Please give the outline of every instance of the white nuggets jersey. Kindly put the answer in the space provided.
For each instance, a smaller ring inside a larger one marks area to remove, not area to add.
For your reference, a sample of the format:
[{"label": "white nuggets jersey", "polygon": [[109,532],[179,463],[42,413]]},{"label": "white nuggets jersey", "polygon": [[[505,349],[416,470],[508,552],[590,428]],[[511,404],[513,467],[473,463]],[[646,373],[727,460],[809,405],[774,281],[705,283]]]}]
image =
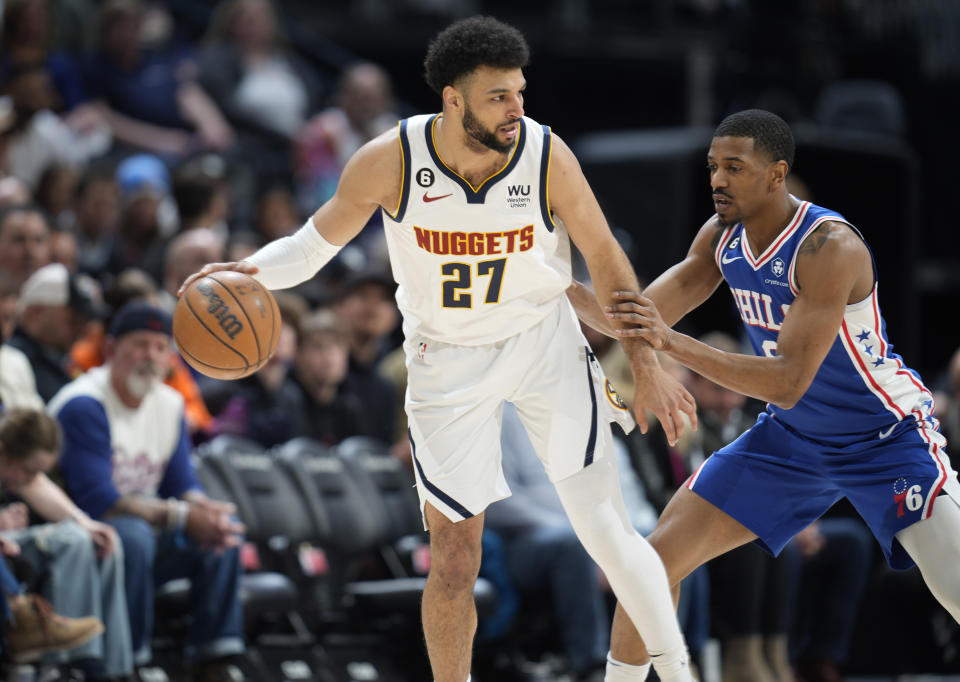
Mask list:
[{"label": "white nuggets jersey", "polygon": [[[932,415],[933,398],[916,373],[893,350],[880,313],[876,284],[869,296],[862,301],[848,305],[836,339],[807,391],[793,408],[785,409],[769,404],[768,409],[778,420],[804,435],[822,442],[845,442],[889,437],[895,427],[914,428],[917,424],[938,427]],[[755,256],[751,251],[742,223],[724,230],[714,253],[715,259],[731,291],[756,354],[770,356],[776,353],[778,334],[787,311],[799,291],[795,274],[797,254],[804,240],[825,220],[850,223],[841,215],[809,202],[801,202],[793,218],[785,229],[763,253]]]},{"label": "white nuggets jersey", "polygon": [[417,334],[439,342],[470,346],[494,343],[530,328],[545,318],[558,304],[571,281],[570,248],[566,229],[550,217],[547,187],[550,160],[551,130],[525,117],[519,123],[517,139],[505,165],[476,188],[446,165],[435,146],[435,125],[440,115],[419,115],[400,121],[399,131],[403,160],[401,200],[393,213],[384,209],[384,226],[393,273],[398,285],[396,298],[404,319],[404,332],[408,340]]}]

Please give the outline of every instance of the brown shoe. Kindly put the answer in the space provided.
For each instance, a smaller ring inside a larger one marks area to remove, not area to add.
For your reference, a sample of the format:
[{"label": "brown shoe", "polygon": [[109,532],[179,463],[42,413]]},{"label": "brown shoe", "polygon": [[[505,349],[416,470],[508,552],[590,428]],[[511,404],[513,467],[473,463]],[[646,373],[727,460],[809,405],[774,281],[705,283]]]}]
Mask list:
[{"label": "brown shoe", "polygon": [[12,613],[12,621],[6,631],[6,646],[11,660],[15,663],[25,663],[35,661],[48,652],[73,649],[86,643],[104,631],[103,623],[97,617],[69,618],[55,614],[50,603],[35,594],[9,596],[9,603]]}]

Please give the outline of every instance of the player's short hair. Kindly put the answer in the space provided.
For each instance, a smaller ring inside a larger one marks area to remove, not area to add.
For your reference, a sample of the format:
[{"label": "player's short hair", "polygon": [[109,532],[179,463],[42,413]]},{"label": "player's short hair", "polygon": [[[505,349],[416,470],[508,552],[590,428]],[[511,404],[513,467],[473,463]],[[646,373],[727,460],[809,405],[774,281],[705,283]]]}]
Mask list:
[{"label": "player's short hair", "polygon": [[729,115],[718,125],[714,133],[714,137],[721,137],[725,136],[750,138],[754,139],[754,149],[763,151],[774,161],[784,160],[792,170],[795,153],[795,142],[788,124],[780,117],[768,111],[757,109],[750,109]]},{"label": "player's short hair", "polygon": [[61,444],[61,432],[57,420],[40,410],[21,408],[13,408],[0,412],[0,443],[4,455],[11,460],[25,460],[36,452],[41,450],[59,455]]},{"label": "player's short hair", "polygon": [[445,86],[452,85],[461,78],[482,66],[504,69],[525,68],[529,61],[529,46],[519,30],[492,17],[486,16],[475,16],[454,23],[437,35],[429,45],[424,63],[426,81],[439,95]]}]

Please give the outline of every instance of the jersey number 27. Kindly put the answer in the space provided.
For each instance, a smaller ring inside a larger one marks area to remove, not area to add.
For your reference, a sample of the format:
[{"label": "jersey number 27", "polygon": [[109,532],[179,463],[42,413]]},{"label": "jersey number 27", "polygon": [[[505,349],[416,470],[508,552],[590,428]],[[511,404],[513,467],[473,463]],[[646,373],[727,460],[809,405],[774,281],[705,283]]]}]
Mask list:
[{"label": "jersey number 27", "polygon": [[[472,308],[473,302],[472,294],[464,292],[472,287],[472,271],[471,264],[454,262],[442,264],[441,269],[443,275],[450,278],[442,282],[442,305],[446,308]],[[483,303],[498,303],[507,258],[476,262],[476,277],[486,276],[490,277]]]}]

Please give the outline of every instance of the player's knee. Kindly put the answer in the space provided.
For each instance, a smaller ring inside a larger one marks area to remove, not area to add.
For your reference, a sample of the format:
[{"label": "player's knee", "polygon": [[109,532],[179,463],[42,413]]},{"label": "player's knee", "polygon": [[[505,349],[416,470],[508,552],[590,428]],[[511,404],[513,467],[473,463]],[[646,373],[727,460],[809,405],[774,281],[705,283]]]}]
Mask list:
[{"label": "player's knee", "polygon": [[446,536],[431,538],[431,561],[430,574],[446,589],[453,592],[471,591],[478,575],[481,561],[481,547],[479,542],[473,542],[472,539]]},{"label": "player's knee", "polygon": [[471,592],[479,572],[480,559],[467,552],[454,552],[447,554],[440,559],[432,558],[431,562],[430,575],[442,586],[444,590],[453,593]]}]

